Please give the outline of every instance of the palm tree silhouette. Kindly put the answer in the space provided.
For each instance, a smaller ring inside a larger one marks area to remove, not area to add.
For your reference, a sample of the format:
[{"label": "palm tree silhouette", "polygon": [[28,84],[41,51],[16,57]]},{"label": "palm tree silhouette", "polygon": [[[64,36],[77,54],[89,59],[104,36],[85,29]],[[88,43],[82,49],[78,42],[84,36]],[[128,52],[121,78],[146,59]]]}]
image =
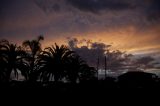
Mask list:
[{"label": "palm tree silhouette", "polygon": [[6,69],[7,65],[6,67],[7,63],[4,57],[4,53],[3,46],[4,48],[4,43],[8,41],[5,40],[1,40],[0,43],[0,82],[4,82],[6,79]]},{"label": "palm tree silhouette", "polygon": [[46,48],[45,49],[42,53],[39,58],[40,59],[39,61],[40,65],[42,68],[41,67],[42,72],[41,76],[41,80],[45,81],[49,81],[53,79],[54,77],[54,81],[57,82],[61,80],[65,76],[65,72],[66,64],[73,53],[73,52],[69,50],[66,46],[63,45],[59,46],[55,43],[55,45],[50,47]]},{"label": "palm tree silhouette", "polygon": [[76,54],[75,54],[73,55],[72,56],[67,63],[66,70],[66,74],[67,78],[70,82],[75,84],[79,78],[79,80],[82,80],[89,79],[93,74],[91,75],[92,72],[95,74],[93,71],[94,69],[88,66],[84,60],[82,60],[82,58]]},{"label": "palm tree silhouette", "polygon": [[43,36],[39,36],[38,39],[34,40],[27,40],[22,43],[23,46],[27,52],[26,58],[29,68],[28,66],[29,70],[28,75],[28,79],[31,81],[35,81],[39,78],[38,77],[39,72],[38,71],[39,67],[37,62],[37,58],[41,51],[42,51],[41,46],[41,45],[40,41],[44,40]]},{"label": "palm tree silhouette", "polygon": [[85,64],[85,62],[79,57],[81,56],[79,56],[75,54],[74,56],[73,54],[72,58],[71,56],[69,60],[68,58],[69,61],[67,62],[66,71],[66,76],[68,80],[72,83],[76,83],[77,80],[80,76],[80,72],[82,71],[83,67]]},{"label": "palm tree silhouette", "polygon": [[21,48],[22,47],[17,47],[17,45],[16,44],[8,43],[10,42],[6,40],[2,40],[0,43],[0,56],[1,68],[3,71],[1,72],[3,77],[4,75],[6,79],[4,80],[8,81],[12,80],[10,79],[12,71],[14,72],[14,76],[18,79],[18,70],[22,72],[21,73],[25,76],[26,75],[24,71],[21,69],[23,69],[25,65],[22,61],[22,58],[25,53]]}]

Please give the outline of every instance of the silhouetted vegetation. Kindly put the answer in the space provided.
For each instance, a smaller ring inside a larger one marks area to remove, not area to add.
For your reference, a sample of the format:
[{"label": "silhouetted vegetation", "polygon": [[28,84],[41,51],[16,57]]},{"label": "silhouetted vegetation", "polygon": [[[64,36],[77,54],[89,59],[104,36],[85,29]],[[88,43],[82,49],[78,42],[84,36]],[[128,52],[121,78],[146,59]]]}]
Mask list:
[{"label": "silhouetted vegetation", "polygon": [[[118,51],[103,50],[105,46],[101,44],[95,43],[91,45],[91,51],[94,53],[100,45],[103,46],[102,49],[104,57],[104,63],[105,79],[98,79],[97,73],[98,73],[98,66],[95,66],[96,68],[89,66],[86,61],[82,60],[84,59],[78,55],[76,51],[71,51],[68,46],[63,45],[59,46],[55,43],[55,44],[42,50],[40,42],[44,39],[41,35],[35,40],[27,40],[23,42],[22,46],[18,46],[15,44],[13,44],[6,40],[0,40],[0,81],[1,87],[15,87],[34,88],[32,87],[53,88],[61,91],[80,90],[104,90],[107,88],[139,88],[150,87],[148,88],[156,87],[160,87],[160,81],[157,75],[151,73],[143,72],[143,70],[149,68],[153,68],[153,62],[154,58],[150,57],[144,57],[133,60],[131,59],[132,55],[130,54],[125,54],[124,52]],[[115,72],[119,70],[126,70],[129,71],[117,77],[111,77],[107,75],[107,70],[111,70]],[[90,48],[84,47],[82,48],[89,51]],[[22,82],[19,79],[19,77],[23,78]],[[91,57],[94,58],[97,60],[97,57]],[[98,59],[98,64],[99,66],[99,57]],[[78,49],[77,47],[72,50]],[[73,43],[72,46],[76,46]],[[72,43],[74,42],[69,42]]]}]

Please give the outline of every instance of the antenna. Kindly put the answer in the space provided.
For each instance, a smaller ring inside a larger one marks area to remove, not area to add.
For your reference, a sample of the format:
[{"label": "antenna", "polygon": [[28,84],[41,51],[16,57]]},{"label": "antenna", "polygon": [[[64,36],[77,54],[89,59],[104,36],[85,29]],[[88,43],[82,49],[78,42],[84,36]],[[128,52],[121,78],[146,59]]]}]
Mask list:
[{"label": "antenna", "polygon": [[98,74],[99,68],[99,56],[97,59],[97,78],[98,80],[99,72]]},{"label": "antenna", "polygon": [[106,56],[105,57],[105,80],[107,76],[107,67]]}]

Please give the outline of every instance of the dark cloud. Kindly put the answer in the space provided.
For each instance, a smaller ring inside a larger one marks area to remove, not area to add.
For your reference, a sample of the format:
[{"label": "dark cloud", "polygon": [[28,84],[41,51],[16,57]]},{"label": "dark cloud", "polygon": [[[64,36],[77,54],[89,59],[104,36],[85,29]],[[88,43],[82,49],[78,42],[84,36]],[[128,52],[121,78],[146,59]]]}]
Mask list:
[{"label": "dark cloud", "polygon": [[0,3],[0,12],[5,4],[5,0],[1,0]]},{"label": "dark cloud", "polygon": [[[97,65],[97,61],[99,60],[97,60],[99,57],[100,68],[104,68],[103,66],[104,62],[104,58],[105,54],[107,48],[111,46],[109,45],[107,45],[103,43],[97,42],[92,42],[91,40],[87,40],[85,39],[79,40],[76,38],[69,38],[68,44],[71,48],[71,49],[77,53],[85,60],[86,60],[89,65],[96,67]],[[78,45],[82,45],[83,43],[83,46],[79,47],[78,46]]]},{"label": "dark cloud", "polygon": [[[92,42],[91,40],[87,40],[85,39],[79,40],[76,38],[69,38],[68,44],[70,48],[82,57],[90,66],[97,67],[99,60],[99,69],[104,69],[105,67],[105,57],[106,55],[107,69],[108,69],[114,72],[118,71],[119,70],[133,70],[144,69],[157,68],[156,65],[159,66],[159,62],[156,62],[154,57],[148,56],[143,56],[141,59],[140,57],[136,58],[135,56],[131,54],[127,54],[124,52],[117,50],[115,50],[111,51],[110,49],[111,45],[107,45],[103,43],[99,42]],[[80,45],[82,46],[79,46]]]},{"label": "dark cloud", "polygon": [[[118,50],[114,51],[110,51],[110,49],[111,45],[109,45],[99,42],[93,42],[90,40],[82,39],[84,40],[79,40],[76,38],[70,38],[68,42],[68,44],[71,48],[74,51],[80,55],[83,59],[87,61],[88,64],[94,67],[97,67],[98,63],[99,60],[99,69],[104,69],[105,67],[105,56],[107,56],[106,59],[108,63],[108,67],[106,68],[110,68],[112,71],[116,71],[116,70],[121,68],[126,65],[123,63],[127,62],[130,55],[125,54],[125,53]],[[80,44],[81,44],[85,45],[80,47],[78,45]]]},{"label": "dark cloud", "polygon": [[141,69],[147,69],[152,68],[156,68],[156,65],[159,64],[159,63],[154,60],[156,59],[150,56],[146,56],[144,57],[138,58],[135,63],[135,65]]},{"label": "dark cloud", "polygon": [[147,12],[148,20],[151,21],[159,21],[160,23],[160,0],[152,0],[151,2],[150,0],[150,5],[148,9],[147,8]]},{"label": "dark cloud", "polygon": [[[0,19],[2,17],[4,8],[6,7],[13,6],[11,4],[15,2],[12,0],[0,0]],[[16,1],[18,0],[14,0]]]},{"label": "dark cloud", "polygon": [[52,7],[54,11],[60,11],[61,7],[60,9],[60,5],[56,4],[55,3]]},{"label": "dark cloud", "polygon": [[[71,29],[72,25],[75,32],[77,30],[83,32],[84,32],[97,27],[98,25],[98,30],[102,29],[103,30],[107,28],[109,28],[107,30],[111,28],[117,28],[129,25],[135,26],[138,30],[152,27],[153,23],[155,23],[160,22],[160,5],[160,1],[158,0],[128,0],[79,0],[34,0],[37,5],[48,15],[54,15],[55,18],[57,13],[62,15],[61,19],[65,21],[58,22],[60,23],[66,21],[61,27],[64,27],[66,22],[70,27]],[[84,12],[90,12],[96,14],[87,14]],[[65,30],[69,28],[68,25],[65,29]],[[67,15],[65,13],[71,14],[66,16]],[[56,14],[52,13],[56,11]],[[97,13],[98,15],[100,13],[100,14],[97,18]],[[68,17],[69,18],[65,18],[63,17]],[[104,13],[104,11],[108,11],[106,12]],[[103,13],[105,14],[101,14],[101,13]],[[59,16],[58,19],[60,19]],[[124,11],[121,10],[126,10]],[[82,12],[79,11],[84,11]]]},{"label": "dark cloud", "polygon": [[82,11],[87,11],[91,12],[96,13],[102,10],[122,10],[131,8],[132,6],[128,3],[123,0],[119,1],[121,0],[67,0],[68,2],[69,3],[76,8],[77,8]]},{"label": "dark cloud", "polygon": [[93,42],[95,43],[91,43],[91,47],[92,49],[96,49],[99,50],[97,49],[104,50],[112,45],[107,45],[103,43],[97,42]]},{"label": "dark cloud", "polygon": [[146,57],[143,57],[139,59],[137,59],[137,64],[146,64],[144,65],[149,64],[155,60],[153,57],[149,56],[144,56]]},{"label": "dark cloud", "polygon": [[35,4],[46,13],[49,13],[53,11],[58,12],[61,10],[61,6],[55,1],[49,0],[34,0]]}]

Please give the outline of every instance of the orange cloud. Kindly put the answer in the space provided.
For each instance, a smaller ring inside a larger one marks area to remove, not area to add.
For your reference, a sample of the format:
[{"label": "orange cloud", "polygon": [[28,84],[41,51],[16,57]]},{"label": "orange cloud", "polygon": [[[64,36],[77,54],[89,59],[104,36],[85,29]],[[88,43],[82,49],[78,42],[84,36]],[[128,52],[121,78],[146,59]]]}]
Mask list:
[{"label": "orange cloud", "polygon": [[96,42],[102,42],[107,44],[111,44],[112,46],[111,50],[112,49],[116,49],[124,51],[126,51],[129,53],[135,53],[133,54],[140,53],[153,52],[160,51],[160,44],[159,40],[160,36],[158,33],[160,32],[160,28],[155,26],[155,27],[150,29],[143,32],[137,31],[137,29],[133,26],[129,26],[121,28],[120,28],[117,30],[104,31],[104,32],[93,31],[85,33],[78,33],[80,34],[70,33],[70,34],[68,33],[65,35],[66,37],[63,37],[63,35],[59,37],[56,37],[56,39],[51,37],[48,39],[46,40],[50,41],[45,45],[49,45],[48,46],[54,43],[54,42],[58,42],[60,44],[67,44],[67,40],[66,40],[68,34],[68,36],[75,35],[71,37],[77,37],[75,38],[81,39],[86,38],[84,39],[89,39]]}]

